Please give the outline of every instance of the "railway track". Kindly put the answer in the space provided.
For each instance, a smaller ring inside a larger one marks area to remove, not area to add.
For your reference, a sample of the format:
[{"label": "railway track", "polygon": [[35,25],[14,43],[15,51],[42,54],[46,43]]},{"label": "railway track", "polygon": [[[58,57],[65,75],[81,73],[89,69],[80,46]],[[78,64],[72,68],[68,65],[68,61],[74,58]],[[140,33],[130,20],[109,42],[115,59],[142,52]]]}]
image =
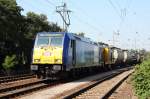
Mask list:
[{"label": "railway track", "polygon": [[[112,71],[109,73],[104,73],[100,74],[103,76],[100,78],[95,79],[91,81],[89,81],[87,80],[85,85],[79,86],[80,84],[75,88],[73,84],[77,83],[84,83],[85,80],[84,80],[80,82],[80,80],[74,83],[71,83],[69,82],[67,83],[63,81],[50,81],[49,79],[41,80],[37,79],[32,81],[30,81],[27,83],[23,83],[15,86],[4,88],[0,88],[0,99],[6,99],[21,96],[21,98],[22,98],[25,99],[36,98],[35,95],[29,94],[32,96],[30,98],[28,97],[28,93],[35,92],[32,94],[36,94],[35,91],[39,91],[36,93],[39,94],[41,93],[37,93],[41,91],[38,90],[44,89],[43,91],[46,89],[50,91],[46,92],[48,93],[42,92],[45,93],[41,96],[46,96],[47,95],[50,99],[53,98],[64,98],[68,99],[72,98],[76,98],[93,87],[97,86],[97,85],[118,75],[124,72],[125,71],[129,70],[129,68],[127,69],[122,69],[114,71]],[[73,89],[72,90],[68,89],[69,84],[70,83],[70,87],[72,86]],[[105,97],[111,95],[107,93]],[[25,97],[23,98],[22,95],[25,95]],[[93,78],[92,76],[91,78]],[[42,98],[44,97],[40,97]],[[88,82],[90,83],[87,83]],[[66,91],[63,91],[64,90]]]},{"label": "railway track", "polygon": [[[113,93],[115,89],[119,87],[119,86],[133,71],[134,70],[128,71],[128,69],[126,70],[122,70],[111,74],[106,76],[103,78],[92,82],[86,86],[75,89],[69,92],[63,93],[63,95],[59,95],[53,98],[59,98],[70,99],[74,98],[75,99],[105,99],[109,98],[109,96]],[[124,74],[125,73],[127,74]],[[122,76],[123,75],[125,76]]]},{"label": "railway track", "polygon": [[106,99],[110,97],[117,88],[131,75],[131,73],[127,75],[113,86],[114,87],[110,88],[111,89],[107,91],[102,97],[102,99]]},{"label": "railway track", "polygon": [[[65,99],[63,98],[67,99],[76,98],[85,92],[94,87],[98,85],[98,84],[102,84],[104,82],[110,81],[110,79],[114,79],[115,77],[115,81],[113,81],[113,82],[120,81],[117,76],[118,76],[124,73],[128,73],[131,72],[130,68],[126,68],[122,69],[114,70],[98,74],[90,76],[73,81],[62,84],[56,85],[58,86],[48,87],[45,91],[45,89],[41,91],[39,91],[35,93],[29,94],[31,95],[26,95],[20,98],[23,99],[38,99],[36,98],[41,99]],[[107,85],[107,86],[98,88],[98,89],[102,89],[104,90],[106,89],[108,91],[107,87],[108,87],[108,85],[115,85],[112,82],[108,84]],[[89,99],[93,99],[93,97],[89,97],[91,98],[87,98]],[[83,99],[86,97],[79,97]],[[104,92],[102,92],[103,94],[104,96]],[[98,99],[101,97],[99,95],[99,98]],[[106,91],[105,92],[106,94]]]},{"label": "railway track", "polygon": [[0,85],[2,83],[6,83],[19,80],[27,79],[31,78],[35,78],[37,76],[33,74],[20,74],[22,75],[9,76],[0,77]]},{"label": "railway track", "polygon": [[35,80],[31,80],[30,82],[26,83],[24,83],[14,86],[1,88],[0,91],[0,99],[7,99],[17,97],[20,95],[22,95],[33,92],[34,91],[35,91],[48,87],[53,86],[57,84],[59,84],[59,82],[55,81],[51,81],[48,79],[41,80],[37,79]]}]

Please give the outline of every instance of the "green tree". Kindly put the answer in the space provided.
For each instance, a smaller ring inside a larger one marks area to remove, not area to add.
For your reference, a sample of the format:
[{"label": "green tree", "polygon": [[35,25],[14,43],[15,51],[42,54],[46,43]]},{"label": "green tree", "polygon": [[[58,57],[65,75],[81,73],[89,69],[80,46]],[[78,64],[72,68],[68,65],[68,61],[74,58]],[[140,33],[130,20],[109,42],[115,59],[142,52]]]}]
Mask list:
[{"label": "green tree", "polygon": [[28,38],[34,38],[37,32],[41,32],[46,31],[47,32],[51,31],[52,32],[57,31],[61,31],[61,29],[58,25],[53,23],[49,23],[47,19],[47,16],[43,14],[37,14],[33,12],[28,12],[26,18],[28,20],[28,24],[27,28],[28,32],[24,35]]},{"label": "green tree", "polygon": [[0,33],[1,33],[0,40],[3,41],[13,41],[17,44],[18,42],[19,44],[20,36],[22,36],[21,31],[20,31],[22,26],[20,25],[22,25],[23,17],[22,18],[20,11],[21,13],[21,7],[17,6],[17,4],[15,0],[0,0],[0,16],[1,14],[0,19],[0,30],[3,30]]},{"label": "green tree", "polygon": [[6,56],[6,57],[3,64],[2,63],[3,68],[7,71],[7,74],[10,74],[10,70],[15,67],[18,63],[16,56],[17,55],[14,55],[10,56]]},{"label": "green tree", "polygon": [[15,54],[17,55],[18,59],[20,59],[18,56],[22,55],[21,54],[22,47],[21,47],[23,43],[24,39],[23,38],[24,34],[23,30],[24,26],[23,26],[25,21],[23,15],[22,17],[21,12],[22,8],[17,5],[16,0],[0,0],[0,31],[1,29],[0,36],[1,34],[0,39],[0,57],[2,57],[1,62],[2,64],[2,62],[5,58],[6,55],[10,55]]}]

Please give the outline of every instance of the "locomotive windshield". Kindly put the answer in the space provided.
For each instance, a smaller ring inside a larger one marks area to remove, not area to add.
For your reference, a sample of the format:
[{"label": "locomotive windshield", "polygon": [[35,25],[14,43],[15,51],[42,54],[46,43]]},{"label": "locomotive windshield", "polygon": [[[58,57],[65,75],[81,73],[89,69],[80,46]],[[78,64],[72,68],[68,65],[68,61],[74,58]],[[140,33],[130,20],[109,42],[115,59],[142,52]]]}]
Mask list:
[{"label": "locomotive windshield", "polygon": [[53,46],[61,46],[62,44],[62,37],[51,37],[50,40],[50,45]]},{"label": "locomotive windshield", "polygon": [[48,45],[49,43],[49,37],[38,37],[37,44],[38,46],[43,45]]},{"label": "locomotive windshield", "polygon": [[62,46],[63,37],[61,36],[39,36],[37,40],[37,41],[36,45],[39,46],[45,45],[56,46]]}]

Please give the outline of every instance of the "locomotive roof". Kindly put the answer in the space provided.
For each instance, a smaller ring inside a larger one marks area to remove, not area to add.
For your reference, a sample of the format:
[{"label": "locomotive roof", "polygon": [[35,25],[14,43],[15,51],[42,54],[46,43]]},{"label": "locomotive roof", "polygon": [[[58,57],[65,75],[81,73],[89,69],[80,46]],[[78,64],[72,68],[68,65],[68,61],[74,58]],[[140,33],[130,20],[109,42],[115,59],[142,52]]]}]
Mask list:
[{"label": "locomotive roof", "polygon": [[62,32],[40,32],[36,35],[40,35],[45,36],[47,34],[64,34],[62,35],[67,34],[68,36],[68,37],[75,40],[76,39],[86,42],[90,42],[89,43],[97,45],[97,43],[92,41],[91,40],[91,39],[86,37],[80,36],[74,33]]},{"label": "locomotive roof", "polygon": [[40,32],[36,34],[39,35],[45,36],[47,34],[61,34],[66,35],[64,34],[68,35],[68,37],[75,40],[79,40],[90,43],[96,45],[103,46],[104,47],[108,47],[112,49],[116,49],[120,50],[118,49],[122,50],[122,49],[112,46],[109,45],[105,43],[100,42],[96,43],[98,42],[94,42],[89,38],[78,35],[74,33],[66,32]]}]

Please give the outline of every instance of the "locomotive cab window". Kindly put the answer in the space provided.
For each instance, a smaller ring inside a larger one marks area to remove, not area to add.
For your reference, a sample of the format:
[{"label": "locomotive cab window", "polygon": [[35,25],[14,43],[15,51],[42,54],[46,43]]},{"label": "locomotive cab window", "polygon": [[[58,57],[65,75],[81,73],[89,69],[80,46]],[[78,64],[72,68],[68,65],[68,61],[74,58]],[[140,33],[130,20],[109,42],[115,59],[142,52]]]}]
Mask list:
[{"label": "locomotive cab window", "polygon": [[62,46],[63,37],[56,37],[52,36],[54,37],[50,37],[50,45],[53,46]]},{"label": "locomotive cab window", "polygon": [[37,44],[39,46],[44,45],[48,45],[49,43],[49,38],[47,37],[38,37]]},{"label": "locomotive cab window", "polygon": [[43,45],[46,46],[44,45],[48,46],[46,45],[55,46],[62,46],[63,42],[63,36],[39,36],[37,39],[37,43],[36,44],[37,46],[41,46]]}]

